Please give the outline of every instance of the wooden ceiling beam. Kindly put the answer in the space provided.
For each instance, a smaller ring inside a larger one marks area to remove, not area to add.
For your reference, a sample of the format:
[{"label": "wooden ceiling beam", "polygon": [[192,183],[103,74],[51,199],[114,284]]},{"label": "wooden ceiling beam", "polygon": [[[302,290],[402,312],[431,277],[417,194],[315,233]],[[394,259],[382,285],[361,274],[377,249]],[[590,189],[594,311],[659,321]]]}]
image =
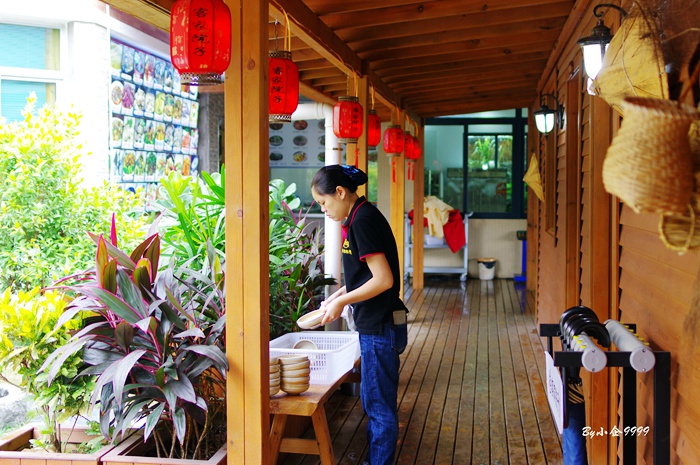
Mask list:
[{"label": "wooden ceiling beam", "polygon": [[370,62],[389,59],[404,59],[408,60],[417,57],[459,52],[471,53],[475,51],[484,51],[496,49],[506,49],[514,45],[547,44],[547,48],[551,49],[551,44],[559,35],[559,30],[546,31],[522,34],[508,35],[458,42],[445,43],[407,48],[386,50],[382,49],[358,54],[364,59]]},{"label": "wooden ceiling beam", "polygon": [[314,101],[327,104],[334,105],[337,100],[310,86],[300,81],[300,87],[299,91],[301,95]]},{"label": "wooden ceiling beam", "polygon": [[493,71],[486,73],[464,76],[464,79],[434,78],[416,82],[401,82],[392,86],[396,92],[400,92],[403,95],[412,94],[416,92],[433,92],[442,89],[473,87],[487,85],[494,81],[512,81],[516,82],[522,80],[528,81],[537,77],[537,73],[526,70],[503,70],[499,71]]},{"label": "wooden ceiling beam", "polygon": [[399,68],[409,66],[428,66],[439,63],[446,63],[466,60],[490,60],[496,58],[507,56],[514,57],[521,54],[527,54],[535,52],[551,52],[552,42],[544,42],[536,44],[519,44],[503,49],[474,50],[467,53],[463,52],[455,52],[430,56],[426,56],[414,58],[409,61],[405,59],[395,59],[379,60],[371,63],[373,70],[378,71],[392,68]]},{"label": "wooden ceiling beam", "polygon": [[472,98],[468,101],[457,102],[433,103],[416,107],[417,111],[426,118],[451,115],[476,113],[484,111],[492,111],[516,108],[527,108],[533,100],[514,94],[505,95],[499,94],[497,95],[485,96]]},{"label": "wooden ceiling beam", "polygon": [[546,63],[549,54],[545,52],[535,52],[537,53],[520,54],[514,56],[500,56],[488,61],[480,60],[468,60],[436,64],[428,67],[422,66],[417,66],[395,69],[385,69],[377,70],[377,74],[387,82],[392,78],[407,77],[414,75],[422,75],[428,72],[439,72],[447,74],[452,74],[460,72],[472,73],[480,69],[485,70],[496,67],[501,68],[505,65],[509,66],[519,66],[523,63],[534,66],[534,62],[544,61]]},{"label": "wooden ceiling beam", "polygon": [[467,82],[472,81],[483,81],[489,79],[498,79],[509,75],[538,74],[540,67],[536,66],[536,63],[543,67],[547,60],[542,59],[537,62],[525,62],[515,63],[511,66],[486,66],[482,68],[476,68],[467,72],[463,72],[459,70],[448,72],[439,71],[435,72],[428,71],[420,75],[394,77],[385,78],[385,82],[391,87],[411,88],[413,84],[425,84],[434,81],[440,82],[445,81]]},{"label": "wooden ceiling beam", "polygon": [[490,0],[487,5],[481,0],[442,0],[425,2],[420,4],[411,4],[387,7],[383,5],[378,8],[350,13],[344,12],[337,14],[327,14],[321,16],[323,20],[331,29],[336,30],[348,29],[367,26],[382,27],[413,22],[440,19],[452,17],[461,17],[466,18],[472,15],[482,14],[486,12],[499,12],[516,8],[525,8],[544,9],[562,0]]},{"label": "wooden ceiling beam", "polygon": [[[407,37],[375,39],[348,43],[358,54],[379,49],[385,50],[464,41],[473,40],[482,40],[488,37],[498,37],[503,35],[503,31],[499,28],[495,28],[491,25],[479,25],[456,30],[424,34],[417,34]],[[532,33],[540,33],[544,31],[562,28],[565,22],[565,17],[556,17],[537,20],[525,21],[509,24],[507,33],[510,35]]]},{"label": "wooden ceiling beam", "polygon": [[[334,13],[343,12],[352,12],[377,9],[377,0],[362,0],[349,2],[345,2],[336,0],[304,0],[308,7],[317,14],[321,16]],[[407,4],[421,4],[426,0],[382,0],[381,4],[383,7],[404,5]]]},{"label": "wooden ceiling beam", "polygon": [[[468,89],[451,89],[440,94],[440,95],[449,97],[452,99],[461,99],[470,98],[487,94],[492,95],[497,91],[508,90],[510,91],[519,89],[525,92],[531,91],[534,98],[537,94],[536,90],[537,80],[536,78],[529,81],[513,82],[493,82],[489,84]],[[419,105],[427,103],[440,103],[442,100],[437,92],[421,96],[417,96],[413,95],[405,100],[412,105]]]},{"label": "wooden ceiling beam", "polygon": [[532,7],[528,6],[497,11],[486,10],[467,16],[463,15],[425,20],[411,21],[379,27],[369,23],[361,27],[347,28],[340,28],[335,30],[338,37],[349,44],[360,41],[378,39],[387,39],[397,37],[407,37],[419,34],[439,33],[444,31],[459,30],[470,26],[491,26],[497,28],[513,23],[541,20],[549,18],[566,18],[570,12],[573,0],[560,0],[550,4],[545,8]]},{"label": "wooden ceiling beam", "polygon": [[336,68],[330,67],[321,68],[305,70],[299,69],[300,79],[309,80],[324,78],[332,76],[341,75],[340,71]]},{"label": "wooden ceiling beam", "polygon": [[126,13],[136,17],[143,21],[169,33],[170,25],[170,11],[174,0],[101,0],[105,3]]},{"label": "wooden ceiling beam", "polygon": [[[483,77],[473,77],[470,79],[459,80],[451,79],[434,79],[429,81],[417,83],[413,85],[407,85],[397,86],[394,90],[407,94],[407,99],[422,93],[432,93],[444,90],[471,88],[482,86],[487,86],[495,81],[498,82],[508,82],[510,83],[524,81],[530,81],[539,77],[537,72],[525,73],[516,71],[511,73],[492,73]],[[492,77],[498,74],[498,78]]]},{"label": "wooden ceiling beam", "polygon": [[[300,0],[271,0],[270,5],[271,14],[283,15],[282,11],[286,12],[292,20],[291,30],[294,35],[298,37],[319,53],[331,63],[345,73],[350,74],[356,73],[360,75],[366,75],[378,95],[400,106],[400,98],[377,76],[372,72],[363,60],[342,40],[312,11]],[[415,120],[420,118],[409,108],[404,108]]]}]

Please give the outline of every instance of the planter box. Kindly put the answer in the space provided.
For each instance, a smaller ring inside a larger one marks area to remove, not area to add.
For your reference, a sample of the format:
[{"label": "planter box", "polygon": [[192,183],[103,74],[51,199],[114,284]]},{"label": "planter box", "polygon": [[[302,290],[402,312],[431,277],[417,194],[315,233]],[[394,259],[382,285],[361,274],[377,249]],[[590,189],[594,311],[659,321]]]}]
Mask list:
[{"label": "planter box", "polygon": [[[100,465],[102,457],[115,446],[107,445],[92,454],[37,452],[23,450],[30,446],[29,440],[40,438],[40,427],[26,426],[4,436],[0,441],[0,464],[6,465]],[[85,435],[85,428],[76,427],[72,432],[67,428],[65,434],[71,434],[65,441],[72,444],[77,444],[91,440],[96,436]]]},{"label": "planter box", "polygon": [[136,433],[125,440],[106,454],[101,461],[101,465],[121,465],[125,463],[137,465],[226,465],[227,457],[226,443],[208,460],[175,459],[152,457],[146,456],[147,452],[153,448],[152,439],[144,444],[143,437],[140,433]]}]

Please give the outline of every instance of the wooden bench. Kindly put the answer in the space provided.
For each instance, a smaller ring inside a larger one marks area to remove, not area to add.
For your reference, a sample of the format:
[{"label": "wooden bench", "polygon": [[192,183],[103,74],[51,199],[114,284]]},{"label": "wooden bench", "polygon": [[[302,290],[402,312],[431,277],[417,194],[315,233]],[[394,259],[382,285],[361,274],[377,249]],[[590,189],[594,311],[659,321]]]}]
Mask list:
[{"label": "wooden bench", "polygon": [[[351,369],[331,385],[323,385],[311,384],[307,391],[299,395],[288,395],[282,391],[270,398],[270,412],[273,416],[270,435],[271,459],[271,464],[276,465],[279,452],[299,454],[319,455],[322,465],[336,465],[325,409],[325,403],[343,382],[359,382],[359,373],[354,373]],[[310,439],[283,437],[287,419],[289,415],[311,417],[315,435],[315,439]]]}]

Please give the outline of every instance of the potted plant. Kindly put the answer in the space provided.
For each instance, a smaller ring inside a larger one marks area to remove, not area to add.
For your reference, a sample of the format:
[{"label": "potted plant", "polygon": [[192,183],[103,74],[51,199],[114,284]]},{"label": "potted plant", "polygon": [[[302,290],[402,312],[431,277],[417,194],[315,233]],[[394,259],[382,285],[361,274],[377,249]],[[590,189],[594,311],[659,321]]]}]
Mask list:
[{"label": "potted plant", "polygon": [[296,185],[291,183],[288,187],[281,179],[270,180],[269,194],[270,224],[269,228],[270,284],[270,340],[297,329],[296,322],[302,315],[317,308],[323,298],[325,285],[335,284],[335,280],[324,274],[322,262],[323,246],[320,240],[320,230],[309,226],[306,222],[306,216],[300,211],[300,199],[295,195]]},{"label": "potted plant", "polygon": [[[63,315],[63,321],[78,313],[91,312],[83,327],[45,362],[49,384],[54,381],[67,360],[75,353],[81,353],[88,367],[80,374],[97,376],[91,402],[99,411],[101,433],[111,440],[125,437],[136,424],[141,426],[137,439],[126,440],[113,452],[145,454],[150,448],[150,463],[163,463],[164,458],[202,459],[212,455],[225,457],[225,439],[218,433],[223,430],[225,406],[221,396],[228,366],[224,351],[225,308],[220,263],[211,245],[207,249],[207,258],[204,270],[191,269],[186,264],[176,268],[171,265],[159,270],[160,236],[153,233],[128,255],[117,247],[116,233],[113,228],[109,241],[102,236],[93,236],[97,246],[95,269],[65,279],[61,285],[76,296]],[[120,461],[111,454],[104,461]],[[126,461],[134,463],[137,459],[130,457]]]},{"label": "potted plant", "polygon": [[14,430],[0,439],[0,460],[39,459],[46,461],[68,461],[97,464],[99,460],[111,447],[101,443],[101,437],[86,434],[86,427],[74,427],[78,417],[87,410],[89,397],[94,387],[94,378],[89,376],[76,377],[83,362],[78,353],[67,358],[50,386],[46,386],[47,374],[39,370],[47,358],[69,340],[73,332],[80,328],[84,314],[79,312],[57,325],[69,301],[63,293],[55,290],[41,292],[37,287],[28,292],[20,291],[14,294],[8,288],[0,297],[0,366],[4,368],[0,377],[6,382],[16,385],[33,397],[34,406],[42,416],[44,426],[30,425]]}]

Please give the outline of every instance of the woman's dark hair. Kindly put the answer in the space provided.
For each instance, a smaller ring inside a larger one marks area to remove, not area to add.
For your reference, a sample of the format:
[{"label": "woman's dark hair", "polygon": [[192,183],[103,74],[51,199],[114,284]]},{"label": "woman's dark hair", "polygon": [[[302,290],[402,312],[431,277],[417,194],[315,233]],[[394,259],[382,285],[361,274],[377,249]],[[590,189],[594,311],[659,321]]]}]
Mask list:
[{"label": "woman's dark hair", "polygon": [[319,193],[323,195],[330,195],[335,193],[337,187],[340,186],[347,188],[352,193],[356,192],[358,186],[365,184],[368,180],[366,173],[354,166],[342,165],[329,165],[321,168],[315,175],[311,183],[311,187],[315,189]]}]

